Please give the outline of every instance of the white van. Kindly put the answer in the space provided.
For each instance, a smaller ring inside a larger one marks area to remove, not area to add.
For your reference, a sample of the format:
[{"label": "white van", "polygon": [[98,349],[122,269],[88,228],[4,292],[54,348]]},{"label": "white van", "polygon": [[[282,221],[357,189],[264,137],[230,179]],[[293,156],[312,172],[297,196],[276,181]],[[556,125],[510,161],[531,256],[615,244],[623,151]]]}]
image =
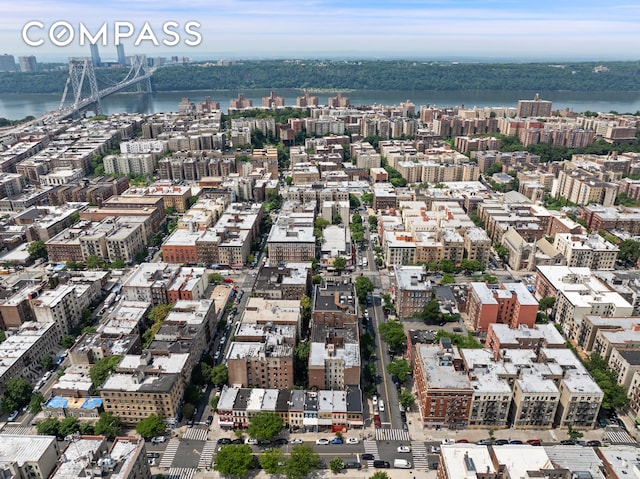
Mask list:
[{"label": "white van", "polygon": [[403,469],[411,469],[412,465],[410,461],[403,459],[395,459],[394,462],[394,468]]}]

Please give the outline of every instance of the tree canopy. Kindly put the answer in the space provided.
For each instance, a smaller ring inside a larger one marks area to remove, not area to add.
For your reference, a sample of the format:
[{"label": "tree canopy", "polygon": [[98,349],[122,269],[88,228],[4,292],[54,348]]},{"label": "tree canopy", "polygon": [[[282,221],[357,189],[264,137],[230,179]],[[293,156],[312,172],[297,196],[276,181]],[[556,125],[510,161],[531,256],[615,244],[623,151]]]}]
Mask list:
[{"label": "tree canopy", "polygon": [[368,294],[373,292],[375,288],[373,283],[368,277],[362,276],[358,276],[355,281],[356,294],[358,298],[360,304],[366,304],[366,299]]},{"label": "tree canopy", "polygon": [[291,455],[285,466],[285,472],[287,479],[304,479],[320,467],[321,461],[318,454],[312,447],[303,444],[293,446]]},{"label": "tree canopy", "polygon": [[30,402],[33,389],[32,385],[27,381],[19,377],[16,377],[8,380],[5,385],[4,399],[2,403],[2,412],[9,412],[17,410]]},{"label": "tree canopy", "polygon": [[380,324],[378,328],[379,332],[382,336],[390,348],[394,349],[401,349],[406,342],[406,336],[402,324],[398,321],[389,321]]},{"label": "tree canopy", "polygon": [[32,242],[28,245],[27,250],[29,254],[32,259],[46,258],[48,255],[46,248],[45,242],[38,240]]},{"label": "tree canopy", "polygon": [[285,469],[286,462],[284,454],[281,449],[273,449],[264,452],[260,456],[259,460],[262,467],[264,471],[268,474],[274,475],[278,475],[283,473]]},{"label": "tree canopy", "polygon": [[276,436],[281,431],[284,426],[282,418],[275,413],[262,411],[251,419],[247,431],[250,437],[259,440],[270,440]]},{"label": "tree canopy", "polygon": [[94,388],[97,388],[102,385],[109,375],[109,374],[115,370],[121,358],[118,354],[113,356],[105,357],[100,359],[90,368],[89,375],[92,381]]},{"label": "tree canopy", "polygon": [[245,444],[240,445],[225,445],[220,448],[216,455],[214,469],[223,475],[237,478],[241,478],[247,475],[249,469],[253,464],[253,459],[251,447]]},{"label": "tree canopy", "polygon": [[405,388],[404,388],[400,391],[399,398],[399,403],[406,409],[408,409],[414,406],[415,402],[415,397],[411,391]]},{"label": "tree canopy", "polygon": [[146,439],[162,434],[164,431],[166,426],[163,419],[160,415],[153,414],[139,421],[136,426],[136,430],[140,435]]},{"label": "tree canopy", "polygon": [[591,356],[584,364],[586,368],[603,392],[604,396],[602,403],[602,408],[615,410],[627,406],[629,402],[625,389],[617,383],[617,376],[608,366],[607,362],[600,356],[596,354],[592,354]]},{"label": "tree canopy", "polygon": [[408,373],[412,370],[408,362],[404,359],[398,359],[390,362],[387,366],[387,371],[393,376],[397,377],[400,382],[403,383],[406,381]]},{"label": "tree canopy", "polygon": [[99,435],[103,435],[111,439],[119,435],[122,423],[122,422],[119,418],[115,416],[110,412],[106,411],[101,413],[99,418],[95,425],[95,434]]},{"label": "tree canopy", "polygon": [[218,386],[222,386],[226,384],[228,380],[228,367],[224,364],[219,364],[221,365],[214,366],[211,370],[210,380],[213,385]]},{"label": "tree canopy", "polygon": [[334,259],[333,263],[333,267],[334,267],[336,271],[341,272],[346,268],[346,263],[347,263],[345,258],[341,256],[339,256]]}]

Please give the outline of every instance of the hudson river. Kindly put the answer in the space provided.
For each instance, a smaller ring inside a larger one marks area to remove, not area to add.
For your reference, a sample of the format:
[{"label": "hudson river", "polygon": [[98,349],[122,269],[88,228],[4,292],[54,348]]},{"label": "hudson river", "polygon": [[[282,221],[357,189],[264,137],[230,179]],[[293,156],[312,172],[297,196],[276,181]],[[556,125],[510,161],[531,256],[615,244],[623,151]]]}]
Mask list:
[{"label": "hudson river", "polygon": [[[373,104],[396,105],[408,99],[416,105],[416,110],[423,105],[434,105],[439,107],[466,106],[464,107],[509,106],[516,107],[518,99],[532,99],[536,92],[532,91],[360,91],[344,91],[343,95],[349,97],[352,105]],[[230,99],[237,97],[239,92],[253,101],[254,106],[261,106],[261,97],[268,96],[269,90],[257,90],[248,90],[157,92],[147,95],[140,95],[133,93],[116,94],[103,100],[103,109],[106,114],[125,112],[151,113],[176,111],[181,98],[187,97],[194,102],[202,101],[205,96],[210,96],[212,100],[220,102],[223,111],[227,112]],[[640,110],[640,92],[585,92],[549,91],[539,90],[540,98],[553,101],[553,109],[569,109],[575,112],[594,111],[605,112],[634,113]],[[59,107],[61,95],[43,94],[2,94],[0,98],[0,117],[11,119],[20,119],[29,115],[38,116]],[[280,89],[275,92],[284,97],[286,106],[295,105],[295,97],[302,95],[302,90]],[[328,96],[335,96],[335,93],[324,91],[312,94],[318,96],[320,104],[326,104]]]}]

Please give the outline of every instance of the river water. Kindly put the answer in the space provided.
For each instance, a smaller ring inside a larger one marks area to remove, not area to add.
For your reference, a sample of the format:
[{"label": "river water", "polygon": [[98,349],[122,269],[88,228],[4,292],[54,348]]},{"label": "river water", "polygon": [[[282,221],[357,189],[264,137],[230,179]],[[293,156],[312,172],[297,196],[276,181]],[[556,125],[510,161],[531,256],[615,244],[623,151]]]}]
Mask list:
[{"label": "river water", "polygon": [[[342,94],[349,97],[352,105],[373,104],[396,105],[409,99],[416,105],[416,111],[423,105],[433,105],[441,107],[463,106],[467,107],[508,106],[516,107],[519,99],[532,99],[536,92],[530,91],[389,91],[346,91]],[[261,97],[269,95],[269,90],[227,90],[164,92],[155,92],[150,95],[141,95],[133,93],[123,93],[114,95],[103,100],[103,109],[106,114],[126,112],[151,113],[176,111],[180,101],[184,96],[195,102],[202,101],[205,96],[210,96],[212,100],[220,102],[223,111],[227,111],[230,99],[235,98],[241,92],[247,98],[252,100],[254,106],[261,106]],[[620,113],[640,111],[640,91],[630,92],[590,92],[544,91],[537,92],[542,99],[553,101],[553,109],[569,109],[575,112],[594,111],[604,112],[615,111]],[[11,119],[20,119],[29,115],[38,116],[58,108],[61,95],[45,94],[1,94],[0,99],[0,117]],[[303,94],[302,90],[280,89],[275,92],[284,97],[286,106],[295,105],[295,98]],[[325,92],[311,93],[318,96],[320,104],[326,104],[328,97],[335,96],[335,92]]]}]

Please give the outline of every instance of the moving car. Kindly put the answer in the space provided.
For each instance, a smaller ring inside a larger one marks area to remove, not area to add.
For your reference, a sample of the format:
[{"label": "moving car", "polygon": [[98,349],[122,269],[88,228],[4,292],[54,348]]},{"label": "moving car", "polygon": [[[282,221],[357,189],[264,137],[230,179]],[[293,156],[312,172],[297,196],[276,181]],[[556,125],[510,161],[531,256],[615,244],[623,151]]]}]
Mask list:
[{"label": "moving car", "polygon": [[209,426],[212,424],[213,420],[213,416],[211,415],[209,415],[206,420],[206,425]]},{"label": "moving car", "polygon": [[14,410],[9,416],[8,418],[8,422],[12,422],[15,421],[19,414],[19,412],[18,410]]},{"label": "moving car", "polygon": [[359,440],[358,439],[354,437],[351,437],[346,440],[347,444],[358,444],[359,442]]},{"label": "moving car", "polygon": [[389,462],[388,461],[378,460],[374,460],[373,464],[374,468],[390,468],[391,466]]},{"label": "moving car", "polygon": [[431,446],[431,448],[430,450],[432,454],[435,454],[440,453],[440,447],[438,446]]},{"label": "moving car", "polygon": [[410,446],[406,446],[402,445],[397,448],[397,452],[400,453],[409,453],[411,452],[411,448]]},{"label": "moving car", "polygon": [[361,459],[364,460],[373,460],[375,459],[374,454],[369,453],[365,453],[361,455]]},{"label": "moving car", "polygon": [[166,439],[165,438],[164,436],[156,436],[151,439],[151,443],[154,444],[164,443]]},{"label": "moving car", "polygon": [[327,445],[331,443],[330,439],[322,438],[316,440],[316,445]]}]

